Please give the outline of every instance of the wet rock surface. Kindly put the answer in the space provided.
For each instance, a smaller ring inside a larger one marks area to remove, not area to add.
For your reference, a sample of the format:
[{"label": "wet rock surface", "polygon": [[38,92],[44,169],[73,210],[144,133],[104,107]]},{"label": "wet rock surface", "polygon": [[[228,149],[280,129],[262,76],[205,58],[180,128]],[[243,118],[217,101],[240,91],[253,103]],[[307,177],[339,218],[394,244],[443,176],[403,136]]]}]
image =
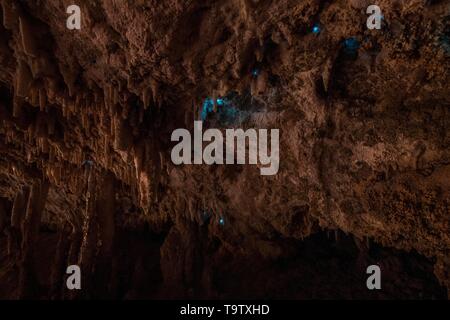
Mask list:
[{"label": "wet rock surface", "polygon": [[[5,298],[250,298],[448,298],[450,255],[449,209],[450,193],[449,2],[445,1],[377,1],[383,12],[383,29],[367,30],[367,1],[226,0],[222,1],[80,1],[82,30],[66,29],[68,1],[1,1],[0,35],[0,297]],[[174,165],[171,160],[171,132],[178,128],[193,129],[193,121],[201,119],[205,98],[233,97],[233,113],[205,113],[205,127],[280,128],[280,166],[277,176],[262,176],[257,165]],[[66,265],[80,264],[87,285],[80,293],[64,290]],[[383,291],[367,291],[365,269],[369,264],[379,264],[383,273]]]}]

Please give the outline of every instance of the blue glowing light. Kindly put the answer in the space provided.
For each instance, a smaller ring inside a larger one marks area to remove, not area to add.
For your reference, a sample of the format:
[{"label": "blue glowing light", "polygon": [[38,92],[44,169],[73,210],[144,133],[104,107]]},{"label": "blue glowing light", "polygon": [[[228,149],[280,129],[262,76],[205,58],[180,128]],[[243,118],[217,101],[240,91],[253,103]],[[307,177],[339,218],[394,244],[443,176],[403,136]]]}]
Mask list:
[{"label": "blue glowing light", "polygon": [[253,77],[257,77],[259,74],[259,70],[257,69],[253,69],[252,71],[252,75]]},{"label": "blue glowing light", "polygon": [[357,57],[358,53],[358,49],[360,48],[360,44],[358,40],[356,38],[352,37],[344,40],[343,45],[343,51],[347,56],[352,58],[354,59]]},{"label": "blue glowing light", "polygon": [[230,102],[225,98],[219,98],[213,99],[209,97],[205,99],[203,103],[201,115],[201,119],[204,121],[206,120],[209,114],[214,112],[214,103],[217,105],[215,106],[222,107],[217,110],[216,111],[220,114],[226,114],[229,112],[226,109],[230,108],[232,106]]},{"label": "blue glowing light", "polygon": [[351,51],[357,51],[359,49],[360,45],[357,39],[353,38],[349,38],[344,41],[344,45],[346,49],[346,50]]},{"label": "blue glowing light", "polygon": [[214,108],[214,103],[212,99],[207,97],[203,103],[203,105],[201,114],[201,118],[204,122],[205,121],[209,113],[213,112]]},{"label": "blue glowing light", "polygon": [[223,226],[225,223],[225,221],[223,217],[222,216],[219,220],[219,224]]},{"label": "blue glowing light", "polygon": [[217,125],[223,125],[235,123],[237,121],[239,121],[242,115],[232,96],[228,95],[223,97],[213,98],[207,97],[203,102],[200,116],[202,121],[211,121],[211,124],[215,123]]},{"label": "blue glowing light", "polygon": [[318,24],[314,24],[313,28],[312,29],[312,33],[316,34],[320,33],[321,30],[319,25]]}]

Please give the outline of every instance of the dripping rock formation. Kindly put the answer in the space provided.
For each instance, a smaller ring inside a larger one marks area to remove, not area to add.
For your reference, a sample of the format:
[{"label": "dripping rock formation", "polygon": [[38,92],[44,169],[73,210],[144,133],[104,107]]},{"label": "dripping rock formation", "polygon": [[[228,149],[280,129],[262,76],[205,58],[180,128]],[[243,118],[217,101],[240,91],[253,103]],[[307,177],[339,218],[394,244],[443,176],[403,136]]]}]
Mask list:
[{"label": "dripping rock formation", "polygon": [[[247,298],[446,299],[450,282],[450,96],[450,6],[447,0],[377,0],[383,14],[382,29],[368,30],[366,25],[368,0],[223,0],[219,1],[181,0],[73,0],[0,0],[0,299],[74,299]],[[171,133],[178,128],[193,130],[194,119],[211,128],[280,129],[280,166],[277,175],[261,176],[257,165],[174,165],[171,160]],[[383,290],[366,289],[366,267],[375,264],[381,266]],[[82,276],[82,290],[66,289],[66,267],[79,264]],[[81,29],[68,30],[66,8],[76,2],[81,10]]]}]

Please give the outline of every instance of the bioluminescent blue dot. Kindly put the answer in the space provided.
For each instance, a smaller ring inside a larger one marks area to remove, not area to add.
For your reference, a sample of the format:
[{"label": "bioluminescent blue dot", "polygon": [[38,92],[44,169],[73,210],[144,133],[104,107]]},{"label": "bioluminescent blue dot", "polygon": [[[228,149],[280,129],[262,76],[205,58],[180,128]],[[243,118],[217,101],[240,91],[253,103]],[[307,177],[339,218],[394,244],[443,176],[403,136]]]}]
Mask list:
[{"label": "bioluminescent blue dot", "polygon": [[360,45],[357,39],[353,38],[349,38],[344,41],[344,45],[347,50],[351,51],[355,51],[359,49]]},{"label": "bioluminescent blue dot", "polygon": [[352,37],[344,40],[343,45],[343,52],[348,56],[354,58],[358,55],[358,49],[360,48],[360,44],[358,40],[356,38]]},{"label": "bioluminescent blue dot", "polygon": [[314,24],[313,28],[312,29],[312,33],[316,34],[320,33],[321,30],[319,25],[318,24]]},{"label": "bioluminescent blue dot", "polygon": [[241,120],[244,115],[237,105],[235,101],[233,100],[233,96],[229,94],[229,95],[212,99],[211,97],[207,97],[203,102],[200,116],[202,121],[209,121],[213,124],[220,125],[231,124]]},{"label": "bioluminescent blue dot", "polygon": [[252,71],[252,75],[253,77],[257,77],[259,74],[259,70],[257,69],[253,69]]},{"label": "bioluminescent blue dot", "polygon": [[204,122],[205,121],[209,113],[213,112],[214,108],[214,104],[212,99],[207,97],[203,103],[203,105],[201,114],[201,118]]},{"label": "bioluminescent blue dot", "polygon": [[225,223],[225,221],[223,217],[222,216],[219,220],[219,224],[223,226]]}]

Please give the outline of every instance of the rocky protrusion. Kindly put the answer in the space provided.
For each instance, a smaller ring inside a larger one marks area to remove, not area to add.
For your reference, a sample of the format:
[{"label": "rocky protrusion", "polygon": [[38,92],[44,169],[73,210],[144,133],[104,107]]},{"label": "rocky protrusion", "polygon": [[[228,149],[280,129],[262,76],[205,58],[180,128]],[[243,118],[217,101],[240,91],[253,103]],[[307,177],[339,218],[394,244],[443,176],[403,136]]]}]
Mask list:
[{"label": "rocky protrusion", "polygon": [[21,38],[23,49],[26,54],[31,57],[35,57],[37,56],[37,52],[36,45],[33,33],[33,29],[29,22],[26,18],[22,17],[19,17],[19,26]]},{"label": "rocky protrusion", "polygon": [[142,100],[144,108],[145,109],[149,108],[150,106],[150,102],[152,97],[151,94],[151,87],[147,87],[143,89],[142,94]]},{"label": "rocky protrusion", "polygon": [[16,73],[16,79],[15,83],[16,87],[16,95],[20,97],[26,97],[29,95],[30,91],[31,85],[33,81],[32,75],[27,63],[23,61],[19,61]]},{"label": "rocky protrusion", "polygon": [[117,117],[115,118],[114,119],[114,148],[117,150],[125,151],[129,149],[131,145],[132,141],[132,138],[131,129],[127,121]]},{"label": "rocky protrusion", "polygon": [[1,4],[2,8],[3,16],[3,25],[6,29],[10,30],[14,27],[17,22],[18,16],[17,11],[13,2],[9,0],[2,0]]}]

